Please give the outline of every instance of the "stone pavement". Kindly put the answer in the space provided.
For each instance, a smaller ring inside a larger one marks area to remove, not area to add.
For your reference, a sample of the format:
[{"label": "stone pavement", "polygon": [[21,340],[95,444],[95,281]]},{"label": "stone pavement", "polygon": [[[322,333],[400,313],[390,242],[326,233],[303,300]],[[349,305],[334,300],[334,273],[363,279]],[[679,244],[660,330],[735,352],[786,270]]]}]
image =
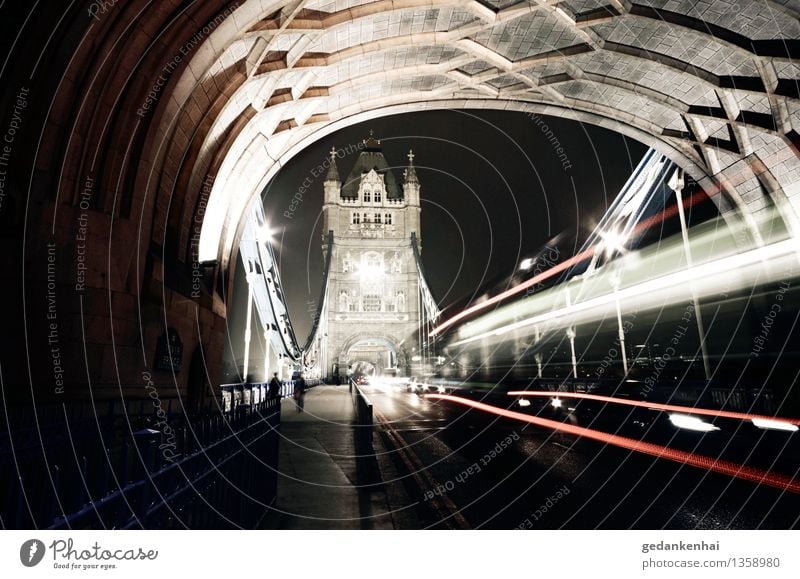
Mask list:
[{"label": "stone pavement", "polygon": [[384,529],[421,527],[413,507],[390,457],[386,453],[379,436],[373,437],[378,461],[371,458],[367,460],[377,472],[371,478],[373,484],[364,484],[364,464],[357,465],[354,430],[355,414],[348,386],[319,385],[306,393],[305,412],[297,412],[293,399],[285,399],[282,404],[281,433],[279,459],[278,492],[275,504],[265,516],[260,525],[262,529]]}]

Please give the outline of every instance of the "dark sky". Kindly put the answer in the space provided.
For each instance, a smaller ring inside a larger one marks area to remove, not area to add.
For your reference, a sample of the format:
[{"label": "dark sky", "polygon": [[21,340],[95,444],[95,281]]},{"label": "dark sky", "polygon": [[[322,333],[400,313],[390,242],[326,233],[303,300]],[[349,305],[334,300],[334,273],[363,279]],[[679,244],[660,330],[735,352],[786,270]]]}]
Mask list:
[{"label": "dark sky", "polygon": [[[352,148],[372,131],[382,142],[384,154],[400,183],[408,149],[413,148],[421,186],[423,260],[431,290],[442,307],[475,291],[484,282],[512,272],[520,260],[536,251],[553,236],[563,232],[571,245],[579,244],[610,203],[646,150],[642,144],[607,130],[553,117],[532,118],[523,113],[499,111],[433,111],[385,117],[343,129],[314,144],[288,163],[263,193],[266,213],[273,227],[281,230],[276,247],[292,320],[300,343],[304,343],[312,324],[313,308],[319,297],[322,267],[321,238],[322,175],[315,177],[311,172],[325,157],[331,147]],[[283,216],[293,197],[306,178],[313,182],[290,218]],[[337,162],[343,180],[356,160],[357,151]],[[559,158],[551,139],[557,138],[565,156]],[[234,311],[232,322],[235,328],[238,316]]]}]

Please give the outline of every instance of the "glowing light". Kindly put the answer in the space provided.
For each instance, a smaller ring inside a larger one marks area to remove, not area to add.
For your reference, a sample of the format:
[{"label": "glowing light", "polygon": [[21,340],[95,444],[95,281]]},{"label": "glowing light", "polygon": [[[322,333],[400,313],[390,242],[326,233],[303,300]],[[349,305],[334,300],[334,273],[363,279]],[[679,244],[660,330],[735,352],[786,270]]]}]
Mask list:
[{"label": "glowing light", "polygon": [[421,356],[417,355],[413,355],[415,356],[412,356],[412,361],[419,361],[421,360]]},{"label": "glowing light", "polygon": [[765,419],[757,418],[750,420],[756,427],[769,430],[778,430],[791,432],[795,432],[799,429],[797,425],[782,421]]},{"label": "glowing light", "polygon": [[550,403],[552,407],[556,408],[560,408],[562,405],[562,401],[558,398],[553,398]]},{"label": "glowing light", "polygon": [[262,243],[267,244],[271,243],[277,231],[272,228],[266,223],[257,229],[257,237],[258,241]]},{"label": "glowing light", "polygon": [[[729,411],[716,410],[676,405],[646,402],[592,394],[579,393],[559,392],[559,398],[584,399],[622,405],[646,408],[652,410],[658,410],[674,412],[685,414],[692,414],[752,421],[758,420],[767,422],[778,421],[783,424],[800,425],[800,418],[780,418]],[[550,397],[553,393],[549,391],[509,391],[508,396],[525,397]]]},{"label": "glowing light", "polygon": [[649,455],[738,478],[752,482],[800,494],[800,481],[796,481],[791,477],[778,473],[774,473],[725,460],[669,448],[664,446],[573,425],[492,406],[481,402],[450,395],[428,394],[426,398],[453,402],[502,417],[525,422],[541,427],[574,435]]},{"label": "glowing light", "polygon": [[533,265],[534,264],[534,260],[530,258],[525,258],[520,262],[519,269],[523,271],[526,271],[530,269]]},{"label": "glowing light", "polygon": [[523,398],[518,401],[518,405],[521,407],[527,407],[531,405],[530,401]]},{"label": "glowing light", "polygon": [[362,281],[368,283],[375,283],[381,281],[384,274],[383,268],[378,265],[366,265],[359,268],[359,274]]},{"label": "glowing light", "polygon": [[599,235],[607,254],[610,254],[614,252],[624,253],[626,250],[625,246],[626,238],[622,235],[616,232],[600,232]]},{"label": "glowing light", "polygon": [[706,422],[694,416],[679,414],[671,414],[669,417],[670,422],[675,426],[679,428],[689,430],[701,432],[708,432],[715,431],[720,429],[714,425]]}]

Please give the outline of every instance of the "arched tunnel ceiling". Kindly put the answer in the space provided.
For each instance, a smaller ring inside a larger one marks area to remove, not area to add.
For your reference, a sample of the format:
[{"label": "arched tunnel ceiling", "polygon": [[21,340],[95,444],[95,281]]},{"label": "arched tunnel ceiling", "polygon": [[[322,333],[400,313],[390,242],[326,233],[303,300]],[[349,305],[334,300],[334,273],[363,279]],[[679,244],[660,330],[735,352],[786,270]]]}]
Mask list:
[{"label": "arched tunnel ceiling", "polygon": [[[215,175],[200,251],[202,259],[219,258],[225,264],[234,246],[241,214],[279,167],[302,147],[345,124],[386,113],[434,107],[491,107],[544,112],[608,126],[663,150],[712,188],[722,189],[727,204],[756,210],[773,202],[793,216],[798,194],[800,113],[798,90],[800,68],[790,57],[799,52],[798,2],[713,0],[699,4],[682,0],[450,1],[416,0],[259,2],[251,0],[238,6],[198,51],[176,85],[161,127],[172,147],[186,147],[186,134],[202,140],[191,168],[190,190],[198,189],[210,173]],[[181,170],[168,164],[181,156],[167,152],[167,173],[176,174]],[[209,128],[198,135],[199,123]]]}]

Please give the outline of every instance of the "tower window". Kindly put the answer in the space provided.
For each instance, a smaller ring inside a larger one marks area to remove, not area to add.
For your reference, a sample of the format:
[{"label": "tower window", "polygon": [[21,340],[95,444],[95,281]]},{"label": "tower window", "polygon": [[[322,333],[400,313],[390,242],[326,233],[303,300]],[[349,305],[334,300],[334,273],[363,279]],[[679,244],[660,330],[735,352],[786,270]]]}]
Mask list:
[{"label": "tower window", "polygon": [[390,213],[386,213],[384,216],[384,223],[388,225],[394,224],[393,223],[393,215]]},{"label": "tower window", "polygon": [[374,193],[374,202],[376,203],[380,203],[382,198],[381,192],[380,189],[376,189],[376,190]]},{"label": "tower window", "polygon": [[375,213],[374,216],[374,223],[379,224],[383,223],[382,222],[382,217],[381,213]]},{"label": "tower window", "polygon": [[371,223],[370,215],[369,213],[365,213],[363,217],[363,222],[366,223]]},{"label": "tower window", "polygon": [[366,312],[381,312],[381,299],[380,295],[374,294],[365,294],[363,297],[363,310]]},{"label": "tower window", "polygon": [[361,214],[357,212],[353,212],[351,218],[351,223],[354,224],[360,224],[361,220],[360,215]]},{"label": "tower window", "polygon": [[363,194],[363,200],[366,204],[367,203],[371,202],[371,190],[369,189],[364,189]]}]

